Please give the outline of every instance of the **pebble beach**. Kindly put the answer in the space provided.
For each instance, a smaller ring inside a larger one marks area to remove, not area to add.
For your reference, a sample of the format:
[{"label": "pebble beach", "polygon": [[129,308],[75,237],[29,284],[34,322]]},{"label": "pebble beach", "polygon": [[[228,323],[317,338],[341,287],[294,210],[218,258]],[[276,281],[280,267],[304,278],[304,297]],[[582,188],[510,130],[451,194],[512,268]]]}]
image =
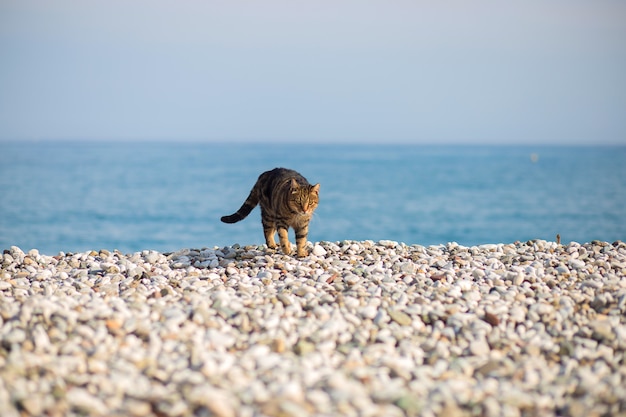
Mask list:
[{"label": "pebble beach", "polygon": [[391,241],[309,242],[310,256],[300,259],[266,251],[264,246],[234,246],[182,250],[172,253],[146,251],[129,254],[104,250],[51,256],[11,246],[0,257],[0,415],[7,417],[87,415],[100,416],[467,416],[626,416],[626,245],[622,242],[558,243],[535,241],[465,247],[454,243],[436,246],[407,245]]}]

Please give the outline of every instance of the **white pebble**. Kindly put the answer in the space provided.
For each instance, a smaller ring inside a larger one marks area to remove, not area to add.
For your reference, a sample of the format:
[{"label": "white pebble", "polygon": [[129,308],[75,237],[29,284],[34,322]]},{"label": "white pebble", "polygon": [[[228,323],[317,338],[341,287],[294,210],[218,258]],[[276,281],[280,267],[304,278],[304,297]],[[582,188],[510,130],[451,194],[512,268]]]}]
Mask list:
[{"label": "white pebble", "polygon": [[327,252],[321,245],[317,244],[315,244],[312,251],[315,256],[319,256],[322,257],[326,255],[327,253]]}]

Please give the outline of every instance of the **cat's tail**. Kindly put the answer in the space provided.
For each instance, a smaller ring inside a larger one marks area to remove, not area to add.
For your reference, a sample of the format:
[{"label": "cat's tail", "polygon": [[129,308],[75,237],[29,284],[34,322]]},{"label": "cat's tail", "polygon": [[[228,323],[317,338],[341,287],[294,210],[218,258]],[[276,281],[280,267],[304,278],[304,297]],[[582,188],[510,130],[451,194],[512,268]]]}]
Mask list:
[{"label": "cat's tail", "polygon": [[255,187],[254,187],[247,198],[238,211],[230,215],[221,217],[222,222],[231,224],[242,220],[249,215],[251,211],[255,208],[259,201],[258,194]]}]

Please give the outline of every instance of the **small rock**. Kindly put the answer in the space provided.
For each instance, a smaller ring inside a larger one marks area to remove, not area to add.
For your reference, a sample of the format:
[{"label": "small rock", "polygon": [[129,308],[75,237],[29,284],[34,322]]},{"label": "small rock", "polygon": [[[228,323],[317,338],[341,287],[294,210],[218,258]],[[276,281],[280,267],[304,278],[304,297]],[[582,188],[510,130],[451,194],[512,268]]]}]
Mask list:
[{"label": "small rock", "polygon": [[476,279],[481,279],[485,277],[485,271],[477,268],[472,271],[472,276]]},{"label": "small rock", "polygon": [[592,338],[599,341],[611,341],[615,339],[615,333],[614,333],[610,322],[606,319],[597,319],[590,322],[589,326],[592,330]]},{"label": "small rock", "polygon": [[315,244],[313,248],[312,252],[315,256],[322,257],[326,255],[327,253],[327,252],[321,245],[317,244]]},{"label": "small rock", "polygon": [[406,326],[410,325],[412,322],[412,320],[410,316],[403,312],[398,310],[389,310],[388,313],[391,319],[397,323],[401,325]]},{"label": "small rock", "polygon": [[500,322],[500,320],[497,315],[494,314],[489,312],[486,312],[484,318],[484,320],[488,323],[493,326],[498,326]]},{"label": "small rock", "polygon": [[564,265],[558,265],[560,266],[556,267],[556,271],[557,273],[562,275],[565,274],[569,274],[570,272],[570,270]]},{"label": "small rock", "polygon": [[107,412],[107,408],[104,402],[84,389],[75,387],[71,389],[67,392],[66,398],[71,408],[81,413],[84,413],[90,415],[105,415]]},{"label": "small rock", "polygon": [[489,345],[488,344],[486,340],[482,339],[477,339],[479,340],[473,340],[469,345],[469,349],[472,354],[476,356],[482,356],[487,355],[490,351]]},{"label": "small rock", "polygon": [[315,345],[305,340],[299,340],[294,347],[294,352],[300,356],[304,356],[309,353],[315,351]]},{"label": "small rock", "polygon": [[574,269],[583,269],[586,267],[586,263],[583,261],[578,259],[572,258],[571,258],[568,263],[569,263],[569,266]]}]

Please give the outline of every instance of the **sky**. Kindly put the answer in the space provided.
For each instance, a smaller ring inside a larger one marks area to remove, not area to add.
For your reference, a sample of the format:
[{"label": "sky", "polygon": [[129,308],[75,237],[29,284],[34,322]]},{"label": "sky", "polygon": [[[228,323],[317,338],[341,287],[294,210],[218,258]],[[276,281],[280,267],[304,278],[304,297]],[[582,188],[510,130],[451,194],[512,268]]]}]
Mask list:
[{"label": "sky", "polygon": [[334,142],[490,144],[626,144],[626,2],[619,0],[430,1],[370,0],[223,0],[141,0],[81,1],[0,0],[0,140],[136,140]]}]

